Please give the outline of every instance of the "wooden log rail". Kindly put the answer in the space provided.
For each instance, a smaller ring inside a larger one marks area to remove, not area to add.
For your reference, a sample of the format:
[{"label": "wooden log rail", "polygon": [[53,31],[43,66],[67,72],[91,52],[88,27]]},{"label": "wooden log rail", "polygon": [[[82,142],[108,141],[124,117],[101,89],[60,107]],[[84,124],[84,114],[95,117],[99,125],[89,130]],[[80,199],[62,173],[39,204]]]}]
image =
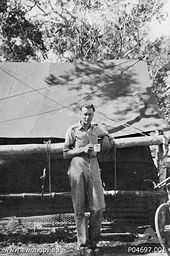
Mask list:
[{"label": "wooden log rail", "polygon": [[[42,198],[47,199],[60,198],[58,197],[67,198],[71,198],[71,192],[54,192],[50,193],[45,193],[44,192],[43,197],[41,193],[20,193],[14,194],[16,193],[4,194],[0,194],[0,200],[11,199],[31,199],[35,198],[40,199]],[[132,191],[114,190],[109,190],[104,192],[105,196],[108,197],[108,196],[114,198],[121,196],[139,197],[143,198],[144,197],[150,197],[157,198],[164,197],[168,194],[164,191]]]},{"label": "wooden log rail", "polygon": [[[165,137],[165,135],[168,140],[170,143],[170,132],[165,132],[164,135],[147,136],[141,137],[137,137],[123,138],[115,139],[115,142],[116,148],[124,148],[138,146],[161,145],[164,141]],[[6,157],[11,156],[16,156],[30,154],[40,154],[44,153],[44,155],[47,151],[47,145],[45,144],[23,144],[19,145],[0,145],[0,157],[2,156]],[[52,143],[50,146],[50,152],[57,155],[62,158],[63,143]]]}]

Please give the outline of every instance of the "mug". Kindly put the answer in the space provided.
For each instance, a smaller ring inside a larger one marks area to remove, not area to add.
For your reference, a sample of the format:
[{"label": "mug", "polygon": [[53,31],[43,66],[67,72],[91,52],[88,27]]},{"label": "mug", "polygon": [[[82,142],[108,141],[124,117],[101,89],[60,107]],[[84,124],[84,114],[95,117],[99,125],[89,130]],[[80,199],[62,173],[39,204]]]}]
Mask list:
[{"label": "mug", "polygon": [[99,144],[94,144],[94,152],[100,152],[101,150],[101,145]]}]

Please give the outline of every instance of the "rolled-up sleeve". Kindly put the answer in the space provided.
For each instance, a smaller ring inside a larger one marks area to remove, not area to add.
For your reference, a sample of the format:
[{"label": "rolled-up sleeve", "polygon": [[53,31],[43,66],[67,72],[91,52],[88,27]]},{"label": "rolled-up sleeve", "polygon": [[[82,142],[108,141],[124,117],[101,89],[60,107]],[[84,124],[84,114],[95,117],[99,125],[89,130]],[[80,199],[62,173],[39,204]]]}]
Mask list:
[{"label": "rolled-up sleeve", "polygon": [[63,152],[66,152],[73,148],[75,140],[74,135],[73,129],[71,128],[69,128],[66,133],[65,140],[63,148]]},{"label": "rolled-up sleeve", "polygon": [[109,136],[109,133],[101,126],[97,125],[96,128],[96,130],[97,136],[101,138],[105,136]]},{"label": "rolled-up sleeve", "polygon": [[111,150],[113,148],[114,144],[114,140],[109,134],[107,130],[105,130],[102,126],[98,126],[97,125],[96,130],[98,136],[101,140],[102,147],[102,151],[106,151],[107,152]]}]

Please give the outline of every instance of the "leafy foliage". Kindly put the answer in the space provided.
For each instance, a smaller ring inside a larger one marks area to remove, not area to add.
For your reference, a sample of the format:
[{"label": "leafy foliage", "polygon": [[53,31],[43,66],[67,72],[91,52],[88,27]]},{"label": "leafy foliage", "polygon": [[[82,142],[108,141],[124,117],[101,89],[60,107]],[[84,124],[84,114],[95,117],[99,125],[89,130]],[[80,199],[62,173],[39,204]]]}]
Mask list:
[{"label": "leafy foliage", "polygon": [[[160,41],[150,42],[148,38],[148,27],[152,19],[162,20],[163,16],[161,10],[164,1],[158,1],[152,0],[148,1],[144,1],[140,4],[131,5],[128,1],[123,0],[118,2],[113,0],[106,2],[102,0],[98,1],[91,0],[86,2],[86,4],[79,1],[62,1],[58,2],[57,7],[53,6],[47,13],[43,4],[39,4],[40,12],[43,18],[44,24],[44,40],[49,49],[62,61],[71,62],[76,59],[95,61],[106,59],[131,58],[146,58],[150,67],[150,56],[154,62],[154,58],[150,54],[150,48],[160,43]],[[159,55],[159,50],[154,52]]]},{"label": "leafy foliage", "polygon": [[163,66],[157,73],[153,83],[153,88],[159,105],[161,110],[164,117],[165,118],[167,119],[168,123],[170,123],[170,79],[170,62],[169,62]]},{"label": "leafy foliage", "polygon": [[144,57],[147,53],[148,47],[147,32],[149,23],[154,19],[163,19],[161,10],[164,1],[155,1],[157,0],[144,1],[140,4],[136,0],[136,4],[132,4],[128,1],[123,0],[119,1],[111,0],[107,2],[103,0],[87,0],[89,1],[73,0],[68,1],[62,0],[58,1],[44,0],[21,0],[19,5],[15,0],[9,0],[8,4],[13,3],[11,8],[8,7],[6,12],[2,15],[1,19],[2,23],[1,28],[1,32],[3,39],[5,58],[9,60],[13,58],[17,60],[29,60],[30,57],[38,57],[38,51],[44,54],[46,49],[54,54],[58,58],[63,61],[69,62],[77,59],[94,61],[104,59],[125,58],[139,58]]},{"label": "leafy foliage", "polygon": [[0,3],[0,13],[2,13],[7,10],[7,1],[5,0],[1,0]]},{"label": "leafy foliage", "polygon": [[46,50],[42,37],[42,34],[39,28],[39,23],[33,23],[26,19],[26,11],[20,6],[14,6],[16,7],[6,9],[6,11],[1,14],[1,39],[2,43],[0,48],[3,56],[3,60],[12,61],[28,61],[30,58],[37,59],[37,51],[41,51],[44,55]]}]

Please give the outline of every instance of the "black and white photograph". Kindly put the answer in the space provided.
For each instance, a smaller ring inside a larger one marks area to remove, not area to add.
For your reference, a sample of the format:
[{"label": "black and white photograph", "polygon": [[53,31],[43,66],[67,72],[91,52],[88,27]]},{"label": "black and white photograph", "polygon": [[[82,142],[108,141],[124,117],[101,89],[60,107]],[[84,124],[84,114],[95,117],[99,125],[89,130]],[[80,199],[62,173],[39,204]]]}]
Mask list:
[{"label": "black and white photograph", "polygon": [[170,92],[170,0],[164,0],[37,0],[0,0],[0,256],[129,256],[161,256],[170,256]]}]

